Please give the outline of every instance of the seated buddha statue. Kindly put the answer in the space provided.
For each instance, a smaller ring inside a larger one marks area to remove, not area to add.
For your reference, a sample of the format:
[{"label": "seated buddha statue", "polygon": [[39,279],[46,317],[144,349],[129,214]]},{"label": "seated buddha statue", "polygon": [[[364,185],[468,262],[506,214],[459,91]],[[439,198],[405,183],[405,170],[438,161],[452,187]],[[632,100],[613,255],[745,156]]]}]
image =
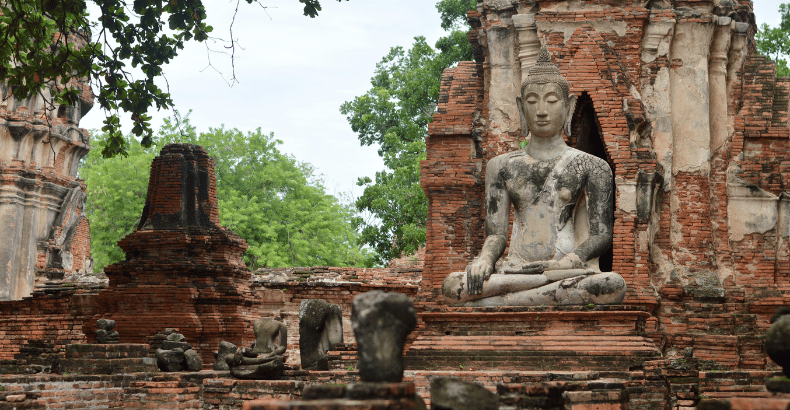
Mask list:
[{"label": "seated buddha statue", "polygon": [[[577,98],[569,93],[569,84],[552,61],[547,49],[543,48],[521,87],[521,109],[531,137],[526,148],[500,155],[488,161],[485,177],[486,237],[481,253],[467,266],[465,272],[452,272],[443,282],[442,292],[447,303],[454,306],[514,306],[620,304],[624,298],[626,287],[624,279],[617,273],[599,271],[598,257],[611,247],[613,235],[613,181],[611,168],[605,160],[570,147],[566,143],[562,133],[570,134],[570,124]],[[513,223],[509,245],[507,241],[511,204],[513,208]],[[507,255],[501,259],[507,247]]]}]

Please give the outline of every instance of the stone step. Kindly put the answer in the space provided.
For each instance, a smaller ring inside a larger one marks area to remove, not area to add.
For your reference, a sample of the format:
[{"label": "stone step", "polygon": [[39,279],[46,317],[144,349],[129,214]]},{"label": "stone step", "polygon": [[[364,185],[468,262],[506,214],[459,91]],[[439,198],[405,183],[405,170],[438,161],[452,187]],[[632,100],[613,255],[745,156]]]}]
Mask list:
[{"label": "stone step", "polygon": [[468,336],[489,336],[493,337],[522,336],[645,336],[645,323],[652,316],[641,307],[625,306],[573,306],[569,307],[523,308],[519,310],[508,310],[514,308],[445,308],[441,310],[420,313],[420,317],[425,325],[421,333],[425,335]]},{"label": "stone step", "polygon": [[517,336],[505,337],[475,336],[421,336],[414,342],[405,357],[407,369],[446,370],[456,369],[495,370],[617,370],[624,371],[641,367],[645,361],[662,357],[661,353],[650,340],[639,336],[591,336],[577,337],[560,335],[558,336]]},{"label": "stone step", "polygon": [[499,336],[495,337],[485,336],[424,336],[417,339],[411,346],[410,351],[452,351],[456,350],[467,351],[507,350],[526,351],[575,351],[586,355],[619,353],[627,355],[644,353],[654,357],[653,353],[658,351],[654,344],[648,339],[638,336],[575,336],[569,337],[561,335],[555,336]]},{"label": "stone step", "polygon": [[154,372],[158,371],[156,359],[148,357],[140,358],[99,359],[85,358],[75,358],[65,359],[60,362],[59,370],[61,374],[122,374],[148,372]]},{"label": "stone step", "polygon": [[121,343],[117,344],[70,344],[66,346],[65,355],[66,359],[73,358],[113,359],[128,358],[138,358],[149,357],[149,350],[150,348],[148,344],[136,344]]}]

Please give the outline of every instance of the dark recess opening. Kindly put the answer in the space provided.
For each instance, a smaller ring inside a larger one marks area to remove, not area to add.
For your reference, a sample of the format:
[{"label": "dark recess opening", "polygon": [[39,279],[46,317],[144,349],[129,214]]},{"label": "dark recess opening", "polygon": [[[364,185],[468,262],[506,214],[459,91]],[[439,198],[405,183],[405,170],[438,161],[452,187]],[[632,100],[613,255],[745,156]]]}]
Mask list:
[{"label": "dark recess opening", "polygon": [[[569,145],[607,161],[612,169],[614,175],[615,165],[608,156],[600,131],[600,129],[592,99],[585,91],[579,97],[572,121],[572,135],[568,137],[569,141],[567,141]],[[606,272],[612,271],[613,261],[613,250],[611,247],[599,259],[600,270]],[[614,205],[610,211],[614,221]],[[612,185],[616,189],[613,178]]]}]

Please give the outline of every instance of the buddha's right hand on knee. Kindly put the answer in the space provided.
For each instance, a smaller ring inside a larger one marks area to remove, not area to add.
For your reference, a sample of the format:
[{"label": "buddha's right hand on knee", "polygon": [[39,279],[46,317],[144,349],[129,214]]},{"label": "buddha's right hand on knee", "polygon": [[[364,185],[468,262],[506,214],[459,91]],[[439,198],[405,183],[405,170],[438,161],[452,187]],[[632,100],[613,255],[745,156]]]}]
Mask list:
[{"label": "buddha's right hand on knee", "polygon": [[494,265],[481,258],[477,258],[466,266],[467,282],[467,290],[469,295],[477,295],[482,294],[483,284],[491,275],[494,270]]}]

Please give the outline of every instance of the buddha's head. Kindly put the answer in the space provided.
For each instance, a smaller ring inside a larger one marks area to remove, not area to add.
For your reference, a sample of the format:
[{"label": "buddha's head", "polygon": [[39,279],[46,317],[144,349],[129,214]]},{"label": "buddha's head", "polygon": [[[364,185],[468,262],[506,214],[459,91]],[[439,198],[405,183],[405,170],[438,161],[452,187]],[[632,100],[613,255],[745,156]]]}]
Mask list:
[{"label": "buddha's head", "polygon": [[536,64],[530,68],[528,75],[522,84],[521,91],[521,102],[524,125],[534,137],[552,137],[561,133],[565,128],[565,134],[570,135],[570,124],[575,107],[576,99],[575,95],[570,94],[568,82],[562,75],[556,65],[552,63],[547,47],[542,47]]}]

